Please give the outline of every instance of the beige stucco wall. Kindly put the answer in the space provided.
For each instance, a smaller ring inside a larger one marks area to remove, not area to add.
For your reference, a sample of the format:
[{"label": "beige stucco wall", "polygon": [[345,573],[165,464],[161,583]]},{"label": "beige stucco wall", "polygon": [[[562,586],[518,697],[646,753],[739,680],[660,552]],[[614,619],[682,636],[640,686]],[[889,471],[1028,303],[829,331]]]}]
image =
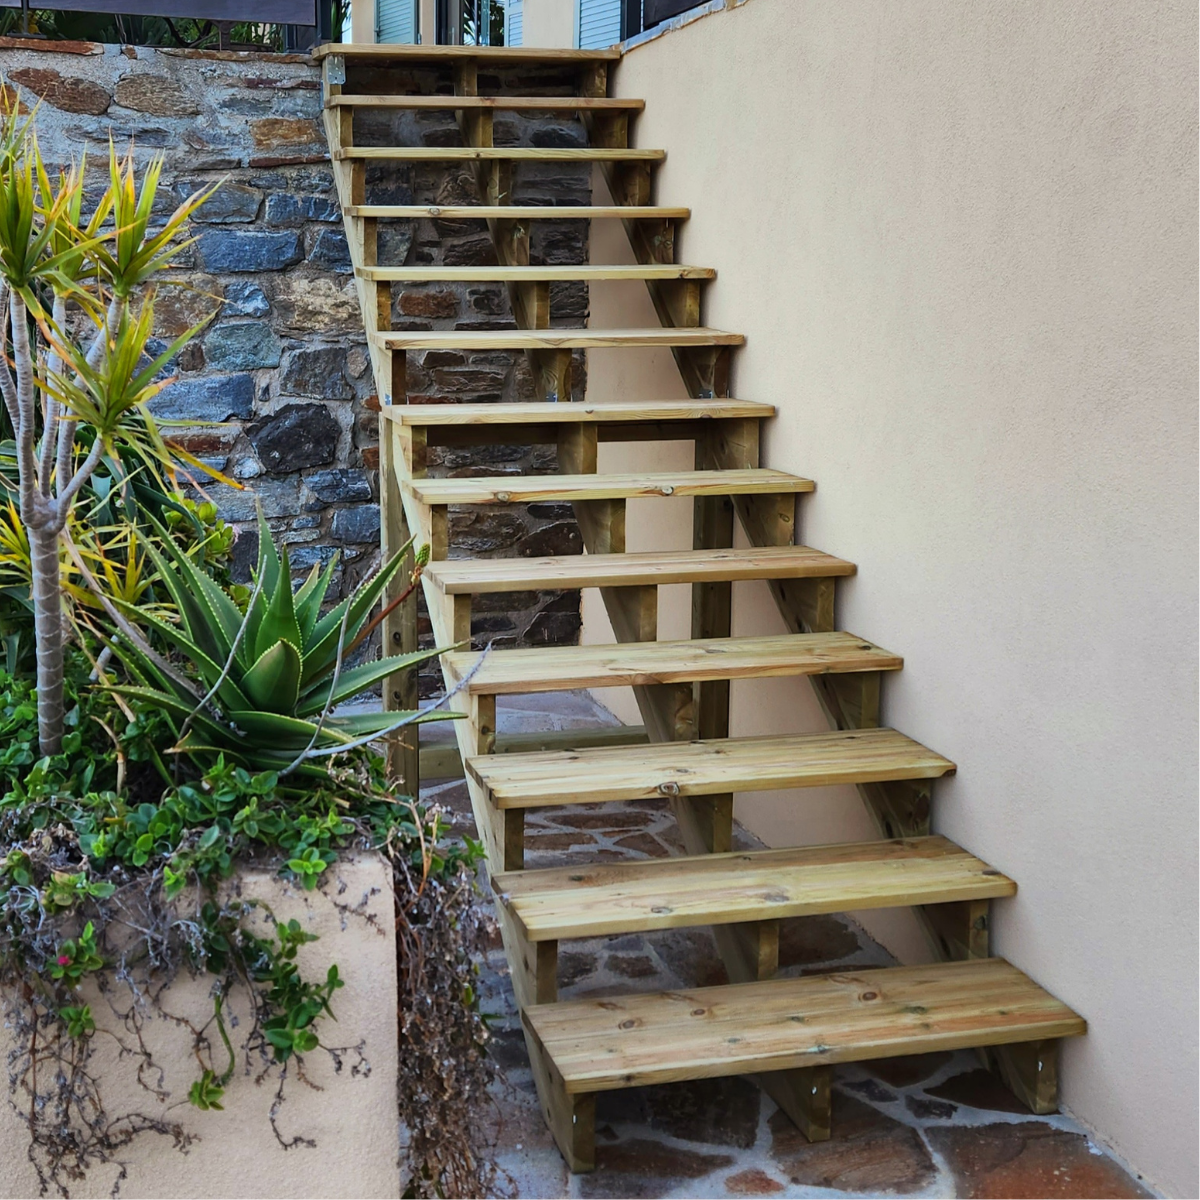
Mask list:
[{"label": "beige stucco wall", "polygon": [[569,48],[575,44],[576,15],[576,0],[523,0],[523,15],[522,44],[527,47]]},{"label": "beige stucco wall", "polygon": [[[129,1170],[119,1189],[122,1197],[394,1197],[400,1194],[397,1077],[396,973],[390,868],[374,854],[340,862],[332,868],[324,891],[304,892],[268,873],[255,870],[235,877],[244,897],[266,903],[281,920],[295,919],[320,939],[301,948],[298,960],[303,977],[320,980],[335,962],[346,985],[331,1000],[336,1021],[322,1020],[317,1029],[324,1045],[362,1048],[344,1052],[341,1072],[321,1049],[305,1056],[306,1084],[291,1067],[277,1121],[281,1137],[310,1139],[315,1145],[284,1149],[271,1129],[270,1114],[279,1082],[276,1069],[257,1082],[261,1067],[247,1073],[244,1053],[223,1098],[224,1111],[201,1112],[187,1103],[188,1088],[199,1073],[190,1035],[169,1021],[149,1017],[143,1030],[169,1095],[160,1101],[138,1085],[134,1058],[116,1059],[115,1042],[102,1031],[121,1028],[104,996],[88,994],[98,1028],[93,1069],[110,1113],[137,1112],[179,1123],[197,1140],[182,1154],[168,1138],[145,1133],[117,1154]],[[0,1098],[0,1199],[38,1196],[37,1177],[27,1159],[27,1129],[11,1108],[6,1087]],[[202,1028],[212,1015],[211,977],[182,974],[162,997],[163,1007]],[[119,1168],[103,1164],[69,1187],[73,1197],[108,1197],[112,1192]],[[243,1035],[249,1026],[245,995],[237,994],[231,1002]],[[113,994],[118,1007],[128,1007],[128,994],[119,986]],[[0,1061],[7,1061],[8,1037],[0,1027]],[[240,1046],[238,1029],[230,1030],[235,1049]],[[214,1034],[219,1069],[225,1065]]]},{"label": "beige stucco wall", "polygon": [[[735,363],[735,394],[780,406],[766,432],[764,463],[814,477],[818,491],[800,504],[802,540],[858,562],[860,575],[840,587],[840,624],[905,655],[905,670],[885,685],[885,720],[958,761],[959,775],[935,790],[935,827],[1016,878],[1019,896],[996,906],[995,947],[1088,1017],[1092,1032],[1065,1048],[1064,1100],[1156,1184],[1176,1195],[1197,1195],[1196,728],[1196,25],[1194,4],[1082,0],[880,4],[873,0],[751,0],[633,49],[615,72],[614,94],[646,98],[636,143],[668,149],[657,199],[693,205],[679,259],[718,267],[704,320],[749,335]],[[853,791],[741,797],[739,815],[774,844],[872,835]],[[778,681],[735,688],[736,733],[822,727],[805,685]],[[592,354],[589,398],[682,394],[669,358]],[[592,288],[593,325],[656,324],[639,296],[615,286]],[[687,542],[687,507],[656,524],[645,505],[630,513],[630,548]],[[763,587],[736,587],[736,631],[782,629]],[[606,449],[602,466],[661,467],[687,451]],[[592,260],[619,261],[620,238],[595,236]],[[914,952],[903,925],[878,926],[903,953]],[[588,594],[586,637],[609,636]],[[687,631],[680,607],[664,614],[662,633]]]}]

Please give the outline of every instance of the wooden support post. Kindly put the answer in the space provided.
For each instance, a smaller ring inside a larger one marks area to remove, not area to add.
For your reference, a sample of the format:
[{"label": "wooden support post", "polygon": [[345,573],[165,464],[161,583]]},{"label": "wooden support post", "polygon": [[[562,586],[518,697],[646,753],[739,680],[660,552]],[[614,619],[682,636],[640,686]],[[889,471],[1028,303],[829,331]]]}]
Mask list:
[{"label": "wooden support post", "polygon": [[390,282],[382,281],[377,281],[374,286],[375,300],[375,315],[377,328],[383,332],[392,329],[392,287]]},{"label": "wooden support post", "polygon": [[[395,459],[397,450],[393,423],[381,417],[379,435],[380,456],[381,550],[384,561],[390,560],[411,537],[401,498]],[[388,739],[388,773],[399,779],[406,793],[414,797],[419,794],[419,726],[412,725]],[[382,633],[384,654],[408,654],[418,650],[417,596],[415,590],[413,596],[384,618]],[[385,711],[413,711],[419,704],[418,671],[414,668],[389,675],[382,684]],[[385,588],[382,600],[385,607],[397,598],[408,585],[416,565],[412,548]]]},{"label": "wooden support post", "polygon": [[824,1066],[786,1071],[763,1073],[756,1077],[759,1084],[792,1121],[809,1142],[829,1141],[831,1130],[831,1068]]},{"label": "wooden support post", "polygon": [[1058,1111],[1058,1066],[1060,1039],[1049,1039],[1040,1041],[985,1048],[981,1052],[981,1056],[992,1071],[997,1074],[1018,1099],[1036,1115],[1048,1115]]},{"label": "wooden support post", "polygon": [[[362,262],[363,266],[378,266],[378,221],[374,218],[351,218],[361,230]],[[379,325],[380,329],[391,329],[390,318],[386,323]],[[389,305],[389,319],[390,317],[390,303]]]},{"label": "wooden support post", "polygon": [[456,594],[448,597],[452,607],[451,622],[451,636],[455,644],[466,642],[469,646],[471,638],[471,596],[467,594]]},{"label": "wooden support post", "polygon": [[989,919],[990,901],[985,899],[924,906],[918,909],[929,931],[935,939],[944,959],[955,960],[985,958],[989,957]]},{"label": "wooden support post", "polygon": [[514,977],[520,972],[523,978],[519,984],[514,980],[514,991],[528,998],[522,1004],[543,1004],[556,1002],[558,998],[557,977],[558,941],[531,942],[523,934],[515,921],[513,927],[514,939],[519,944],[521,953],[511,969]]},{"label": "wooden support post", "polygon": [[568,1092],[562,1077],[532,1029],[526,1024],[525,1029],[544,1119],[552,1134],[569,1171],[573,1174],[591,1172],[595,1166],[595,1093],[573,1094]]},{"label": "wooden support post", "polygon": [[699,398],[726,397],[730,395],[730,348],[726,346],[704,346],[700,347],[674,347],[673,351],[685,385],[692,396]]},{"label": "wooden support post", "polygon": [[569,402],[572,395],[572,352],[568,349],[541,349],[528,351],[536,385],[540,394],[540,399],[550,402]]}]

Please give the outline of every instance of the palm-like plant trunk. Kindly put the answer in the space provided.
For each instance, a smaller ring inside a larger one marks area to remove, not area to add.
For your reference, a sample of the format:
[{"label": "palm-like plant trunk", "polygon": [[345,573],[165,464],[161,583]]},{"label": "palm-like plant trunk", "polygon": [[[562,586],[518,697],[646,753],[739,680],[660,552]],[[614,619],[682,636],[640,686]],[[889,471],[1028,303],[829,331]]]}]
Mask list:
[{"label": "palm-like plant trunk", "polygon": [[64,693],[63,618],[57,529],[52,526],[39,528],[27,527],[31,552],[37,674],[36,684],[40,751],[42,755],[54,755],[61,750],[64,714]]}]

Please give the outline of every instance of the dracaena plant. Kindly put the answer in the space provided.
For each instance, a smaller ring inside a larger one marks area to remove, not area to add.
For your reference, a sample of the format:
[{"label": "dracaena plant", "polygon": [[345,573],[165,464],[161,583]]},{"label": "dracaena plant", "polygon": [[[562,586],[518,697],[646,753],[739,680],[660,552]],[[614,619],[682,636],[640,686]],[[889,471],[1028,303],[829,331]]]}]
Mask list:
[{"label": "dracaena plant", "polygon": [[[259,555],[252,588],[244,605],[195,564],[186,551],[168,538],[143,547],[179,616],[174,622],[117,600],[170,654],[161,656],[129,625],[113,646],[135,683],[115,685],[113,690],[127,699],[166,715],[177,737],[174,752],[207,758],[219,752],[254,770],[322,770],[317,762],[407,724],[451,716],[433,711],[337,714],[334,709],[395,672],[413,669],[441,652],[433,649],[345,666],[383,618],[372,613],[409,549],[408,545],[340,602],[321,613],[338,564],[335,557],[322,571],[317,565],[299,585],[293,581],[286,546],[280,553],[260,516]],[[418,574],[428,550],[416,556]]]},{"label": "dracaena plant", "polygon": [[194,194],[160,225],[151,224],[162,164],[160,156],[138,177],[131,154],[120,160],[110,146],[109,185],[89,217],[83,217],[83,171],[72,167],[52,182],[41,157],[30,119],[23,122],[15,97],[0,114],[0,342],[12,348],[0,365],[0,390],[15,437],[19,513],[29,548],[36,659],[39,742],[42,754],[55,754],[62,744],[64,615],[60,558],[73,507],[103,461],[119,462],[121,449],[170,469],[170,452],[144,406],[169,383],[162,368],[203,326],[203,321],[157,356],[146,354],[153,327],[153,281],[189,242],[184,236],[187,219],[212,191]]}]

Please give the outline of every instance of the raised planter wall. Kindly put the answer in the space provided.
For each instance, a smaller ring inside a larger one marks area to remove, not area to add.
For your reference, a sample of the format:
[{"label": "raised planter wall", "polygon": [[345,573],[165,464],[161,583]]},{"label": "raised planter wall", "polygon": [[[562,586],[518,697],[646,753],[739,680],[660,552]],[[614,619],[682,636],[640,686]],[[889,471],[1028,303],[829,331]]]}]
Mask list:
[{"label": "raised planter wall", "polygon": [[[142,1033],[156,1065],[145,1077],[163,1089],[162,1097],[137,1082],[137,1056],[117,1057],[116,1034],[127,1047],[137,1043],[118,1014],[131,1007],[130,991],[117,984],[107,996],[84,987],[97,1023],[93,1069],[110,1115],[133,1112],[180,1124],[192,1141],[183,1152],[167,1136],[144,1132],[82,1180],[67,1184],[73,1197],[109,1197],[122,1169],[121,1196],[386,1197],[399,1196],[397,1088],[397,996],[390,867],[375,855],[341,861],[328,871],[324,891],[305,892],[261,868],[242,871],[232,883],[244,898],[262,901],[281,920],[295,919],[320,939],[301,948],[298,961],[304,978],[320,979],[335,962],[346,984],[332,999],[336,1022],[325,1019],[317,1028],[323,1044],[338,1049],[337,1059],[321,1049],[304,1056],[303,1079],[292,1063],[278,1104],[280,1068],[239,1051],[237,1068],[223,1099],[224,1111],[201,1112],[187,1102],[188,1090],[200,1072],[189,1031],[148,1011]],[[14,1109],[6,1087],[0,1107],[0,1196],[5,1200],[39,1195],[38,1176],[29,1160],[27,1127]],[[212,976],[183,974],[161,995],[162,1008],[202,1028],[213,1013]],[[230,1032],[236,1050],[249,1025],[245,992],[235,994],[231,1007],[240,1024]],[[11,1036],[0,1027],[0,1054],[10,1074]],[[218,1070],[227,1061],[213,1032]],[[29,1098],[18,1090],[15,1102],[25,1105]]]}]

